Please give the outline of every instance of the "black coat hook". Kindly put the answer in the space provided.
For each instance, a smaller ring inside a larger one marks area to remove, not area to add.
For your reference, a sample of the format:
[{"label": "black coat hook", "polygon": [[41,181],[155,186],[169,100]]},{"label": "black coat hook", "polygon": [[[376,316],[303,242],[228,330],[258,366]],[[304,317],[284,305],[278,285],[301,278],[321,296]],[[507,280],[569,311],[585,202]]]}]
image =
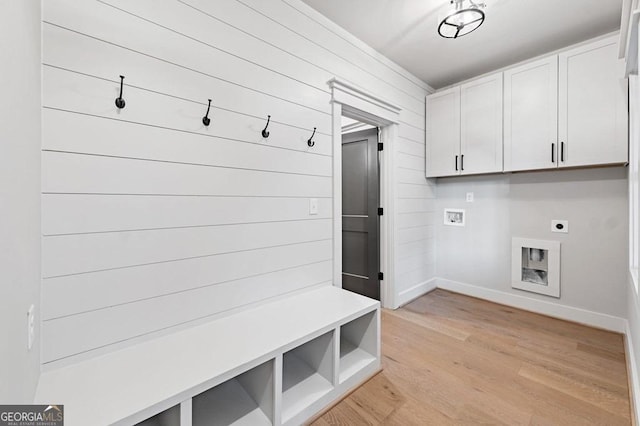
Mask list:
[{"label": "black coat hook", "polygon": [[309,147],[313,147],[315,144],[315,142],[313,140],[314,134],[315,136],[316,128],[314,127],[313,133],[309,139],[308,139],[307,143]]},{"label": "black coat hook", "polygon": [[122,97],[123,91],[123,84],[124,76],[122,75],[120,75],[121,81],[120,89],[120,93],[119,97],[115,99],[115,105],[118,107],[116,108],[123,109],[125,106],[125,101]]},{"label": "black coat hook", "polygon": [[270,121],[270,115],[268,115],[268,119],[267,123],[265,127],[262,131],[262,134],[263,138],[268,138],[270,134],[269,130],[268,132],[267,129],[268,128]]},{"label": "black coat hook", "polygon": [[212,100],[210,98],[208,101],[208,106],[206,114],[202,119],[202,123],[206,126],[209,126],[211,120],[208,117]]}]

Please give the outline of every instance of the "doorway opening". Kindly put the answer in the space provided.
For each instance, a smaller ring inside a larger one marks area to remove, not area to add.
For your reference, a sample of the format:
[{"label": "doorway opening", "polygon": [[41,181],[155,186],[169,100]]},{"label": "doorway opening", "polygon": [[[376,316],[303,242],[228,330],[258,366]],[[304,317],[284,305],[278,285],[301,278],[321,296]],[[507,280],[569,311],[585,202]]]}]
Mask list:
[{"label": "doorway opening", "polygon": [[342,116],[342,288],[380,301],[380,281],[383,277],[380,267],[380,216],[383,212],[380,206],[380,191],[379,146],[379,128],[347,117]]},{"label": "doorway opening", "polygon": [[379,157],[379,206],[384,209],[383,215],[379,217],[379,271],[383,273],[379,282],[379,296],[382,307],[397,308],[394,286],[395,266],[395,190],[394,149],[401,109],[397,106],[368,92],[360,87],[334,78],[329,83],[332,95],[332,113],[333,197],[333,285],[343,287],[342,254],[343,250],[342,237],[343,232],[342,219],[343,210],[342,205],[342,121],[344,117],[379,128],[379,141],[385,145],[385,149]]}]

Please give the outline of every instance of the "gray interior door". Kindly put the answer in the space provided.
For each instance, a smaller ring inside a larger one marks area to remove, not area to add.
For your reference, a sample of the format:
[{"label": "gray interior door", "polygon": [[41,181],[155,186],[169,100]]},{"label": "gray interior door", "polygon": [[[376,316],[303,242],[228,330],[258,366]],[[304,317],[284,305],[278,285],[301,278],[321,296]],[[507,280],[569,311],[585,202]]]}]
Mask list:
[{"label": "gray interior door", "polygon": [[379,196],[378,129],[372,129],[343,135],[342,140],[342,276],[343,288],[375,299],[380,300],[379,259],[379,218],[378,214]]}]

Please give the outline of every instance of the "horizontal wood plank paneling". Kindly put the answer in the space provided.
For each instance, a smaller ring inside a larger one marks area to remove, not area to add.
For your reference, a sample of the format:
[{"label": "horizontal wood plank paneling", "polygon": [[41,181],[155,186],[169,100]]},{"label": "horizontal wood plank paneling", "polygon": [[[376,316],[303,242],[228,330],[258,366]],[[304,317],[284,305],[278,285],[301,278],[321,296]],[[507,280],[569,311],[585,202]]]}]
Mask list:
[{"label": "horizontal wood plank paneling", "polygon": [[429,212],[433,212],[435,207],[432,199],[407,199],[399,198],[397,201],[397,213],[410,213]]},{"label": "horizontal wood plank paneling", "polygon": [[428,185],[424,184],[402,183],[398,183],[398,196],[402,198],[415,198],[426,199],[435,197],[435,193],[434,188]]},{"label": "horizontal wood plank paneling", "polygon": [[[310,86],[322,92],[329,92],[327,82],[333,75],[311,61],[305,61],[296,56],[290,54],[280,46],[266,43],[259,37],[255,37],[226,23],[227,14],[238,4],[236,0],[216,0],[215,4],[210,2],[204,6],[226,20],[213,19],[199,10],[174,0],[138,0],[134,2],[115,0],[102,0],[103,3],[114,7],[118,11],[142,18],[146,21],[205,45],[214,51],[223,53],[236,58],[250,66],[268,70],[275,74],[282,74],[303,85]],[[265,26],[264,20],[252,23],[250,15],[243,11],[242,17],[245,23],[252,28]]]},{"label": "horizontal wood plank paneling", "polygon": [[423,255],[423,259],[425,259],[425,263],[430,263],[434,263],[433,260],[429,261],[431,259],[435,259],[435,240],[432,238],[406,243],[400,244],[397,249],[398,255],[400,259],[413,256],[418,254]]},{"label": "horizontal wood plank paneling", "polygon": [[[330,75],[356,83],[360,86],[377,87],[377,92],[383,97],[389,99],[397,99],[411,111],[419,113],[424,108],[422,100],[411,93],[397,87],[393,84],[404,84],[404,79],[394,79],[393,83],[377,77],[366,67],[354,67],[353,61],[348,56],[343,57],[325,45],[324,42],[334,38],[334,35],[318,26],[313,24],[302,29],[296,27],[309,20],[282,3],[268,4],[264,2],[247,0],[222,0],[215,4],[201,0],[189,0],[181,2],[211,18],[210,21],[222,20],[245,32],[253,33],[265,46],[265,50],[270,51],[270,47],[290,53],[304,63],[313,64]],[[315,43],[304,34],[318,32],[312,37],[322,37],[323,43]],[[108,0],[123,5],[126,1],[118,0]],[[416,119],[416,127],[425,125]],[[264,19],[278,14],[278,19]]]},{"label": "horizontal wood plank paneling", "polygon": [[404,125],[400,127],[399,134],[400,138],[403,138],[412,141],[420,143],[424,140],[425,136],[425,131],[423,127],[418,127],[410,125]]},{"label": "horizontal wood plank paneling", "polygon": [[[424,179],[424,97],[430,88],[297,0],[217,0],[215,4],[199,0],[100,0],[96,1],[48,0],[43,5],[43,315],[43,363],[52,365],[118,348],[164,332],[312,286],[330,283],[332,274],[332,202],[331,95],[328,80],[337,77],[401,107],[395,156],[395,198],[398,228],[396,247],[396,293],[428,272],[432,254],[433,185]],[[119,92],[119,75],[125,75],[125,109],[117,109],[113,103]],[[202,124],[208,99],[212,99],[209,127]],[[309,198],[318,199],[318,215],[309,215]],[[270,114],[269,139],[260,136]],[[312,149],[306,145],[313,129],[317,128]]]},{"label": "horizontal wood plank paneling", "polygon": [[[423,271],[424,265],[428,264],[428,260],[433,253],[427,251],[423,252],[413,253],[411,255],[401,258],[398,262],[398,266],[404,273],[418,271],[416,270]],[[424,280],[418,281],[423,282]]]},{"label": "horizontal wood plank paneling", "polygon": [[199,227],[222,225],[301,220],[308,219],[330,219],[332,214],[332,202],[330,198],[318,198],[318,215],[309,215],[309,202],[308,198],[257,197],[155,196],[84,194],[44,194],[42,198],[43,208],[47,213],[43,218],[42,228],[44,236],[71,234],[112,232],[172,228]]},{"label": "horizontal wood plank paneling", "polygon": [[435,188],[435,185],[431,184],[426,180],[425,175],[422,171],[418,170],[403,168],[398,168],[396,178],[397,176],[397,183],[399,184],[403,183],[416,184],[427,185],[431,186]]},{"label": "horizontal wood plank paneling", "polygon": [[397,216],[397,222],[399,229],[412,228],[429,225],[435,225],[434,220],[434,214],[430,213],[404,213]]},{"label": "horizontal wood plank paneling", "polygon": [[416,142],[405,138],[398,138],[398,152],[401,152],[405,154],[408,154],[424,158],[425,156],[425,148],[424,143],[420,142]]},{"label": "horizontal wood plank paneling", "polygon": [[[408,271],[403,271],[398,275],[397,280],[397,286],[403,290],[406,290],[425,282],[425,277],[435,277],[435,263],[429,263],[425,262],[416,269]],[[427,259],[430,257],[426,256],[424,257]]]},{"label": "horizontal wood plank paneling", "polygon": [[[43,20],[48,22],[86,34],[158,58],[246,87],[260,88],[262,92],[321,111],[330,112],[329,89],[321,90],[288,77],[285,73],[275,72],[252,63],[237,56],[223,52],[203,43],[160,26],[142,18],[121,11],[101,2],[78,2],[71,0],[49,0],[43,4]],[[146,74],[130,75],[130,84],[143,84]]]},{"label": "horizontal wood plank paneling", "polygon": [[[277,149],[268,144],[246,143],[204,135],[175,131],[154,127],[139,126],[135,123],[105,119],[93,116],[73,114],[57,110],[45,109],[43,113],[43,124],[49,130],[43,139],[43,149],[48,150],[91,154],[215,166],[320,176],[331,176],[331,157],[294,150],[284,149]],[[122,136],[114,138],[114,133]]]},{"label": "horizontal wood plank paneling", "polygon": [[206,102],[200,103],[172,97],[132,87],[126,87],[123,96],[128,103],[122,111],[114,107],[114,100],[118,97],[119,81],[108,81],[51,67],[46,65],[43,70],[43,106],[49,108],[148,125],[255,143],[268,144],[326,155],[331,154],[330,136],[317,134],[315,138],[316,144],[311,151],[306,142],[311,134],[309,130],[296,128],[275,122],[269,123],[270,137],[265,140],[260,133],[268,120],[244,116],[228,111],[219,111],[208,128],[201,123],[206,110]]},{"label": "horizontal wood plank paneling", "polygon": [[[44,362],[51,362],[70,355],[84,352],[199,319],[244,305],[267,299],[276,295],[298,290],[329,280],[331,276],[331,261],[328,261],[231,282],[168,295],[78,315],[44,323]],[[243,332],[251,333],[251,329]]]},{"label": "horizontal wood plank paneling", "polygon": [[43,155],[43,192],[48,193],[156,194],[177,195],[219,195],[301,197],[331,197],[331,178],[322,176],[312,176],[272,172],[204,166],[156,161],[45,151]]},{"label": "horizontal wood plank paneling", "polygon": [[424,174],[425,167],[425,163],[424,159],[425,158],[407,154],[400,152],[397,156],[397,167],[402,168],[419,171]]},{"label": "horizontal wood plank paneling", "polygon": [[[93,273],[81,274],[43,280],[43,295],[49,302],[42,313],[45,321],[95,310],[192,289],[214,285],[291,268],[330,260],[332,255],[330,238],[325,240],[280,246],[166,262],[144,265],[136,267],[115,269]],[[69,294],[75,294],[73,300],[65,296]]]},{"label": "horizontal wood plank paneling", "polygon": [[274,116],[275,120],[293,126],[311,129],[316,126],[319,132],[328,135],[331,131],[331,115],[327,104],[319,111],[273,96],[261,92],[259,87],[251,88],[236,84],[178,64],[143,54],[129,48],[121,46],[58,26],[45,23],[43,27],[44,46],[43,63],[106,79],[113,80],[124,72],[122,64],[126,64],[126,81],[127,85],[136,84],[149,90],[177,97],[206,102],[207,98],[212,98],[212,126],[219,126],[217,114],[218,109],[228,110],[242,114],[261,118],[270,113]]},{"label": "horizontal wood plank paneling", "polygon": [[434,235],[434,226],[422,226],[418,227],[401,229],[398,232],[398,240],[399,244],[418,241],[432,238]]},{"label": "horizontal wood plank paneling", "polygon": [[216,226],[199,228],[184,228],[144,231],[131,231],[115,233],[85,234],[45,237],[43,241],[43,274],[45,278],[153,263],[170,261],[244,250],[331,238],[331,220],[327,219],[305,221]]}]

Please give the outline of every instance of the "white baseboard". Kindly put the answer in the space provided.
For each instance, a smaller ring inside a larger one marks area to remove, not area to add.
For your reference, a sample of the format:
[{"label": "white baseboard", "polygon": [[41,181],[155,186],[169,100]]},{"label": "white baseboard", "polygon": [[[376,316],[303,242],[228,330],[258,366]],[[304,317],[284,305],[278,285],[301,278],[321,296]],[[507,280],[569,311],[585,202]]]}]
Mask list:
[{"label": "white baseboard", "polygon": [[622,318],[606,314],[599,313],[579,308],[571,307],[551,302],[539,300],[495,290],[440,278],[436,278],[435,281],[438,288],[452,291],[497,303],[557,318],[620,333],[626,333],[627,329],[627,320]]},{"label": "white baseboard", "polygon": [[432,278],[432,279],[425,281],[399,293],[395,301],[396,306],[393,308],[395,309],[406,304],[415,299],[437,288],[436,283],[436,278]]},{"label": "white baseboard", "polygon": [[629,382],[630,392],[631,408],[636,420],[633,424],[636,425],[640,417],[640,381],[638,375],[638,369],[635,360],[635,354],[629,322],[626,320],[625,335],[625,346],[627,366]]}]

